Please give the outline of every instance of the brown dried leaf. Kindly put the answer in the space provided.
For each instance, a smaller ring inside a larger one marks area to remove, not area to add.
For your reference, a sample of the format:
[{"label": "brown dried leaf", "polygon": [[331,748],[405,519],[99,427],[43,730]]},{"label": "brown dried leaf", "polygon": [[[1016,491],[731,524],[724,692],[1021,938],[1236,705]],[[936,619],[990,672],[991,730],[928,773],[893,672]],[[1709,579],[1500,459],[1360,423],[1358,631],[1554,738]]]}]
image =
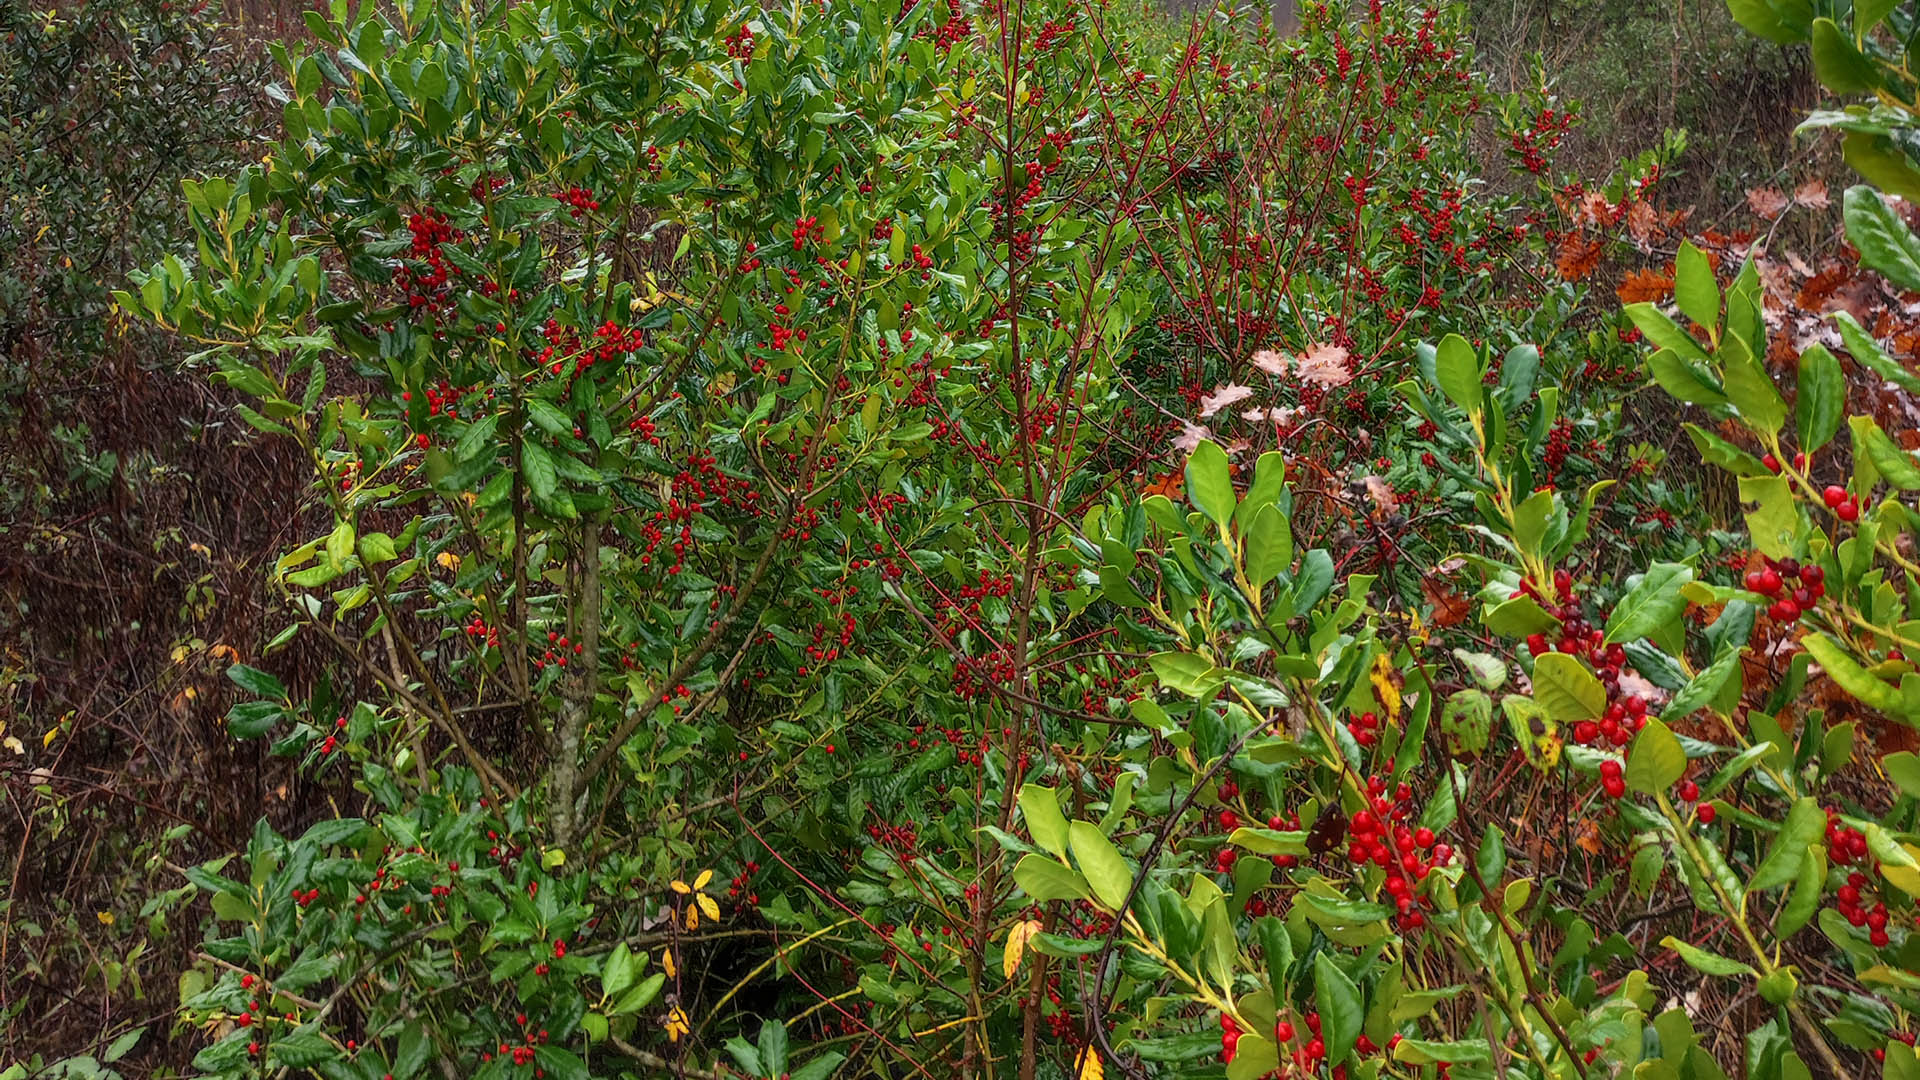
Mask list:
[{"label": "brown dried leaf", "polygon": [[1562,278],[1568,281],[1581,281],[1591,275],[1602,257],[1603,247],[1600,242],[1575,233],[1569,233],[1563,239],[1555,261],[1556,268]]},{"label": "brown dried leaf", "polygon": [[1807,181],[1796,188],[1793,196],[1794,202],[1811,209],[1823,209],[1829,206],[1829,199],[1827,185],[1823,180],[1816,178]]},{"label": "brown dried leaf", "polygon": [[1673,279],[1669,274],[1653,269],[1629,271],[1616,291],[1619,301],[1623,304],[1642,302],[1663,302],[1671,295],[1674,283]]},{"label": "brown dried leaf", "polygon": [[1769,187],[1752,189],[1747,192],[1747,202],[1750,210],[1763,219],[1770,220],[1776,219],[1792,205],[1792,200],[1777,189]]}]

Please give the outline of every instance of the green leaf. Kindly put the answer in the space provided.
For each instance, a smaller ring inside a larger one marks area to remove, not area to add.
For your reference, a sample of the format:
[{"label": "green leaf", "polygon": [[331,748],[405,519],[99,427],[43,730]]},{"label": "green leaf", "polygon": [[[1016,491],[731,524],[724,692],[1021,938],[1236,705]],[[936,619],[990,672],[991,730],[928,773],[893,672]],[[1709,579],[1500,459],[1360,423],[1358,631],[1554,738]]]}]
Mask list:
[{"label": "green leaf", "polygon": [[1663,348],[1649,355],[1646,360],[1649,372],[1660,387],[1676,399],[1687,403],[1713,407],[1725,406],[1729,402],[1719,383],[1706,371],[1695,363],[1687,361],[1670,349]]},{"label": "green leaf", "polygon": [[584,1061],[572,1052],[557,1046],[541,1045],[535,1049],[535,1060],[545,1074],[546,1080],[590,1080],[590,1073]]},{"label": "green leaf", "polygon": [[1555,501],[1553,492],[1548,490],[1534,492],[1514,509],[1514,543],[1523,552],[1532,555],[1540,553],[1540,544],[1546,535],[1548,524],[1552,517]]},{"label": "green leaf", "polygon": [[1900,751],[1881,758],[1881,766],[1889,779],[1893,781],[1907,797],[1920,799],[1920,757],[1908,751]]},{"label": "green leaf", "polygon": [[1853,659],[1842,646],[1823,633],[1812,633],[1803,638],[1802,644],[1831,680],[1844,691],[1866,705],[1890,716],[1899,717],[1907,715],[1899,690],[1876,677]]},{"label": "green leaf", "polygon": [[1016,882],[1036,903],[1056,900],[1083,900],[1091,897],[1087,881],[1078,873],[1059,862],[1038,854],[1030,854],[1023,857],[1015,866],[1013,873]]},{"label": "green leaf", "polygon": [[633,984],[640,972],[634,956],[624,941],[617,944],[606,960],[601,973],[601,981],[604,995],[615,998]]},{"label": "green leaf", "polygon": [[1843,215],[1847,240],[1859,251],[1862,264],[1878,272],[1899,287],[1909,291],[1920,290],[1920,242],[1877,191],[1865,185],[1855,185],[1846,191],[1843,198]]},{"label": "green leaf", "polygon": [[1533,675],[1533,697],[1553,720],[1562,724],[1594,719],[1602,715],[1607,706],[1606,691],[1597,678],[1571,655],[1554,652],[1540,657],[1535,663]]},{"label": "green leaf", "polygon": [[838,1051],[830,1051],[810,1060],[792,1071],[788,1080],[829,1080],[845,1059],[845,1055]]},{"label": "green leaf", "polygon": [[1267,1038],[1255,1033],[1243,1033],[1237,1041],[1235,1058],[1226,1068],[1226,1080],[1256,1080],[1273,1072],[1279,1064],[1278,1049],[1274,1043]]},{"label": "green leaf", "polygon": [[1848,421],[1851,428],[1856,450],[1864,453],[1887,482],[1903,490],[1920,490],[1920,462],[1910,453],[1899,448],[1870,416],[1852,416]]},{"label": "green leaf", "polygon": [[1069,839],[1073,855],[1099,902],[1111,911],[1121,911],[1132,885],[1133,871],[1113,843],[1093,824],[1077,820],[1069,823]]},{"label": "green leaf", "polygon": [[1822,345],[1814,342],[1800,356],[1795,412],[1796,429],[1801,450],[1811,454],[1827,444],[1836,434],[1846,406],[1846,385],[1839,361]]},{"label": "green leaf", "polygon": [[1871,94],[1881,86],[1881,77],[1875,64],[1856,47],[1851,39],[1830,18],[1817,18],[1812,25],[1811,45],[1815,71],[1821,83],[1836,93],[1844,95]]},{"label": "green leaf", "polygon": [[1774,926],[1774,937],[1782,942],[1806,925],[1820,908],[1824,897],[1827,872],[1825,847],[1817,844],[1810,848],[1801,862],[1794,886]]},{"label": "green leaf", "polygon": [[1747,888],[1750,893],[1786,884],[1799,876],[1801,863],[1807,856],[1808,847],[1820,839],[1826,823],[1826,817],[1817,800],[1807,795],[1796,800],[1771,844],[1767,856],[1755,870]]},{"label": "green leaf", "polygon": [[551,499],[556,487],[556,467],[549,452],[534,439],[524,439],[522,443],[522,472],[529,489],[537,499]]},{"label": "green leaf", "polygon": [[410,1080],[424,1068],[433,1049],[432,1042],[422,1023],[416,1020],[408,1023],[399,1036],[391,1070],[394,1080]]},{"label": "green leaf", "polygon": [[626,1015],[639,1011],[649,1005],[660,994],[665,982],[665,972],[655,972],[625,994],[608,1014],[615,1016]]},{"label": "green leaf", "polygon": [[1750,428],[1764,435],[1771,435],[1779,431],[1787,416],[1787,408],[1773,380],[1760,361],[1735,337],[1723,341],[1718,354],[1723,362],[1723,380],[1728,399]]},{"label": "green leaf", "polygon": [[1781,476],[1761,477],[1740,477],[1738,481],[1740,500],[1754,505],[1744,513],[1749,533],[1755,548],[1768,557],[1778,559],[1796,556],[1802,529],[1802,519],[1793,498],[1789,481]]},{"label": "green leaf", "polygon": [[1206,658],[1194,653],[1174,652],[1162,652],[1149,656],[1149,664],[1159,682],[1166,687],[1194,698],[1210,692],[1225,682],[1225,675]]},{"label": "green leaf", "polygon": [[764,1067],[770,1075],[779,1076],[787,1073],[789,1038],[788,1028],[779,1018],[770,1018],[763,1023],[758,1038],[758,1054]]},{"label": "green leaf", "polygon": [[1684,612],[1687,602],[1680,588],[1693,579],[1692,569],[1679,563],[1655,562],[1615,605],[1607,620],[1605,640],[1608,645],[1650,637]]},{"label": "green leaf", "polygon": [[1321,1015],[1322,1030],[1321,1034],[1326,1051],[1326,1064],[1330,1068],[1338,1065],[1352,1055],[1355,1041],[1365,1020],[1364,1004],[1357,986],[1324,950],[1315,953],[1314,981],[1316,1006]]},{"label": "green leaf", "polygon": [[229,679],[242,689],[257,696],[278,701],[287,699],[287,691],[284,685],[278,678],[267,672],[242,664],[234,664],[229,667],[226,672]]},{"label": "green leaf", "polygon": [[1657,719],[1649,719],[1632,743],[1624,772],[1625,782],[1631,790],[1646,794],[1662,793],[1680,779],[1686,768],[1686,754],[1679,740],[1663,722]]},{"label": "green leaf", "polygon": [[1276,506],[1269,504],[1254,513],[1245,536],[1245,572],[1252,587],[1258,590],[1291,565],[1293,554],[1293,543],[1289,519]]},{"label": "green leaf", "polygon": [[1772,475],[1759,458],[1695,424],[1689,423],[1683,426],[1703,459],[1707,462],[1727,470],[1738,476],[1765,476]]},{"label": "green leaf", "polygon": [[1886,380],[1911,392],[1920,393],[1920,377],[1909,372],[1883,350],[1872,336],[1846,311],[1837,311],[1832,314],[1846,348],[1855,361],[1867,367]]},{"label": "green leaf", "polygon": [[306,1030],[300,1030],[273,1040],[269,1054],[275,1062],[288,1068],[303,1068],[320,1064],[334,1058],[336,1054],[333,1044],[317,1032]]},{"label": "green leaf", "polygon": [[1258,855],[1266,856],[1279,855],[1307,855],[1306,833],[1302,831],[1283,831],[1254,827],[1238,827],[1228,838],[1228,843]]},{"label": "green leaf", "polygon": [[1680,358],[1692,363],[1705,364],[1708,360],[1707,354],[1695,339],[1650,301],[1624,305],[1622,310],[1655,348],[1669,350]]},{"label": "green leaf", "polygon": [[1469,343],[1458,334],[1448,334],[1437,346],[1435,358],[1437,383],[1442,391],[1455,405],[1468,414],[1480,413],[1484,407],[1480,366],[1477,355]]},{"label": "green leaf", "polygon": [[1806,39],[1805,31],[1787,23],[1767,0],[1728,0],[1728,7],[1735,20],[1748,31],[1778,44],[1787,45],[1799,44]]},{"label": "green leaf", "polygon": [[1718,327],[1721,302],[1720,292],[1708,257],[1689,241],[1683,240],[1676,257],[1675,274],[1675,300],[1681,312],[1696,323],[1711,330]]},{"label": "green leaf", "polygon": [[1232,484],[1228,460],[1223,450],[1211,441],[1202,441],[1191,454],[1185,470],[1187,491],[1192,504],[1222,529],[1229,523],[1237,506],[1237,501]]},{"label": "green leaf", "polygon": [[1677,719],[1688,715],[1715,700],[1727,681],[1739,667],[1740,646],[1730,644],[1708,667],[1697,674],[1680,690],[1662,711],[1666,714]]},{"label": "green leaf", "polygon": [[1055,789],[1032,784],[1023,784],[1018,794],[1018,801],[1030,835],[1036,844],[1063,860],[1066,856],[1068,847],[1068,829],[1066,820],[1058,807]]},{"label": "green leaf", "polygon": [[1705,974],[1717,976],[1756,975],[1755,969],[1745,963],[1705,950],[1672,936],[1666,936],[1660,944],[1677,952],[1688,965]]}]

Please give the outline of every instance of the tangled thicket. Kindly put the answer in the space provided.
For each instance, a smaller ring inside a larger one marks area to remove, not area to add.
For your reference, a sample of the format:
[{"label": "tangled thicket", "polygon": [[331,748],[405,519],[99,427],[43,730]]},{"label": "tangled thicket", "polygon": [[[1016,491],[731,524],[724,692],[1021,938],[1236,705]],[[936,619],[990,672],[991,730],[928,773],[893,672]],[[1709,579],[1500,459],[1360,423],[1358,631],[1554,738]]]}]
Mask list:
[{"label": "tangled thicket", "polygon": [[[9,915],[1,946],[32,958],[4,1006],[10,1032],[62,981],[96,987],[106,1019],[74,1037],[54,1075],[184,1067],[201,1075],[834,1077],[1753,1077],[1914,1075],[1920,837],[1915,529],[1920,257],[1904,198],[1920,198],[1904,45],[1920,21],[1905,5],[1855,4],[1838,23],[1778,0],[1732,6],[1753,34],[1810,50],[1822,82],[1868,104],[1813,115],[1871,184],[1833,195],[1813,169],[1756,184],[1738,221],[1696,222],[1673,175],[1679,140],[1581,180],[1554,163],[1580,117],[1545,92],[1497,93],[1476,69],[1462,9],[1446,4],[1303,5],[1295,34],[1226,6],[1176,37],[1102,4],[820,0],[779,11],[662,0],[453,5],[309,13],[306,38],[271,47],[274,142],[177,163],[188,237],[115,290],[105,357],[148,338],[186,349],[216,506],[124,535],[80,522],[35,528],[9,577],[11,633],[64,642],[73,672],[14,666],[1,771],[34,851],[88,862],[59,838],[112,836],[132,906],[95,894]],[[102,615],[48,591],[86,557],[148,572],[145,546],[198,619],[158,670],[131,663],[90,687],[77,666],[150,655],[153,613]],[[173,486],[66,420],[66,453],[158,514]],[[218,761],[253,793],[237,811],[181,797],[189,762]],[[181,824],[140,842],[100,826],[115,798]],[[160,5],[155,57],[193,63],[192,21]],[[94,692],[179,718],[177,735],[95,714]],[[97,387],[42,388],[24,367],[34,408],[85,417]],[[44,92],[21,146],[45,148],[75,107]],[[219,676],[234,695],[218,732],[190,724]],[[81,45],[76,28],[13,17],[18,39]],[[142,982],[151,949],[183,964],[176,986]],[[182,409],[179,375],[154,372],[151,407]],[[64,768],[68,754],[120,763],[109,784]],[[228,594],[253,596],[252,619],[206,620]],[[104,306],[80,281],[32,293]],[[192,79],[100,92],[189,95]]]}]

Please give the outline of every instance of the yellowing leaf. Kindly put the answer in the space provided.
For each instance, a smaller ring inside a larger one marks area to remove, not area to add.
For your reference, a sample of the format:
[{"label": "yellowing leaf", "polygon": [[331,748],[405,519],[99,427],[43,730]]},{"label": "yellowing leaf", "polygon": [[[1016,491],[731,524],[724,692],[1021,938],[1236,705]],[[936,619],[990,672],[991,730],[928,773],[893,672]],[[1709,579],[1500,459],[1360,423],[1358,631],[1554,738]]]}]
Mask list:
[{"label": "yellowing leaf", "polygon": [[43,749],[50,746],[59,733],[59,728],[57,727],[48,730],[43,737]]},{"label": "yellowing leaf", "polygon": [[720,910],[716,901],[709,896],[701,893],[697,898],[699,908],[709,920],[716,922],[720,920]]},{"label": "yellowing leaf", "polygon": [[663,949],[661,963],[663,971],[670,979],[677,978],[677,963],[671,948]]},{"label": "yellowing leaf", "polygon": [[1370,677],[1377,698],[1387,714],[1387,718],[1391,723],[1398,724],[1401,711],[1401,695],[1399,687],[1393,680],[1394,672],[1389,658],[1385,652],[1376,654]]},{"label": "yellowing leaf", "polygon": [[1090,1046],[1082,1050],[1077,1066],[1076,1075],[1078,1080],[1104,1080],[1104,1068],[1095,1050]]},{"label": "yellowing leaf", "polygon": [[1034,935],[1041,931],[1042,925],[1038,920],[1026,920],[1014,925],[1009,932],[1003,954],[1003,970],[1005,977],[1011,978],[1019,967],[1027,944]]},{"label": "yellowing leaf", "polygon": [[710,868],[700,872],[691,886],[695,890],[703,890],[713,878],[714,873]]},{"label": "yellowing leaf", "polygon": [[697,907],[691,906],[686,909],[684,922],[687,930],[691,931],[697,929],[699,913]]},{"label": "yellowing leaf", "polygon": [[684,882],[675,878],[670,884],[670,888],[675,892],[684,895],[688,894],[693,890]]},{"label": "yellowing leaf", "polygon": [[444,550],[436,558],[436,564],[448,570],[457,571],[462,563],[459,555],[449,550]]},{"label": "yellowing leaf", "polygon": [[686,1014],[680,1006],[675,1005],[670,1010],[663,1024],[663,1028],[671,1041],[676,1042],[691,1030],[691,1026]]},{"label": "yellowing leaf", "polygon": [[96,913],[97,918],[100,923],[106,926],[112,926],[115,922],[115,917],[112,912],[103,910]]}]

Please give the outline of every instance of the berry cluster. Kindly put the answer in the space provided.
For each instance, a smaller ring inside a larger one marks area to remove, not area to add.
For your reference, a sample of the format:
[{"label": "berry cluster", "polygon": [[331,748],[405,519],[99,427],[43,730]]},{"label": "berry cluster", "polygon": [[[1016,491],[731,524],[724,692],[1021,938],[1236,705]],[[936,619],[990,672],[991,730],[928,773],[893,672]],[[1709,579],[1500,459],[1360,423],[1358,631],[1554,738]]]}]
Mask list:
[{"label": "berry cluster", "polygon": [[1374,775],[1367,780],[1368,804],[1351,815],[1347,823],[1349,835],[1348,858],[1356,866],[1371,862],[1386,871],[1385,888],[1398,910],[1398,924],[1403,931],[1419,929],[1426,922],[1418,889],[1434,867],[1443,865],[1452,857],[1451,845],[1440,843],[1431,828],[1411,828],[1404,823],[1413,813],[1413,790],[1405,781],[1398,784],[1389,799],[1386,779]]},{"label": "berry cluster", "polygon": [[576,220],[589,211],[597,211],[600,207],[599,202],[593,199],[591,190],[575,186],[571,186],[556,194],[555,198],[569,207],[570,216]]},{"label": "berry cluster", "polygon": [[[1776,560],[1765,557],[1762,567],[1746,572],[1743,581],[1746,589],[1774,599],[1765,612],[1776,622],[1789,623],[1797,621],[1803,613],[1812,609],[1825,594],[1824,571],[1816,565],[1804,565],[1793,559]],[[1789,585],[1790,579],[1798,584]]]}]

